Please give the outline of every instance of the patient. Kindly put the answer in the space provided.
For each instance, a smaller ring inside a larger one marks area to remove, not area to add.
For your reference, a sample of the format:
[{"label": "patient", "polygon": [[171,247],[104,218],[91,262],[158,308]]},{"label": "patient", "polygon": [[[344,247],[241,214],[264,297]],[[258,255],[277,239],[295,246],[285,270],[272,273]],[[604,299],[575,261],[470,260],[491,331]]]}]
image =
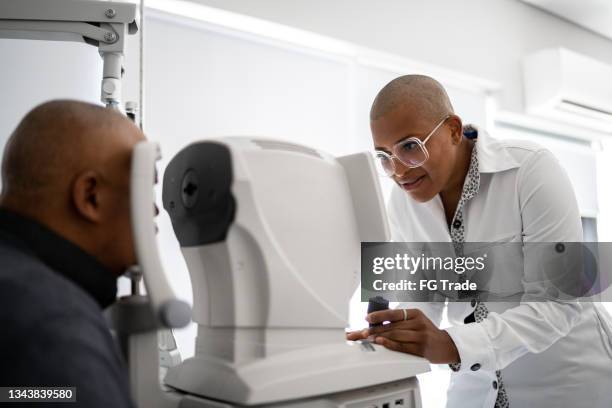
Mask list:
[{"label": "patient", "polygon": [[133,147],[144,138],[142,132],[120,113],[82,102],[59,100],[40,105],[26,115],[10,137],[2,160],[2,191],[0,198],[0,347],[3,352],[3,368],[0,372],[0,386],[65,386],[76,387],[77,407],[131,407],[126,371],[101,311],[115,301],[117,277],[128,267],[136,262],[130,223],[129,200],[129,174]]}]

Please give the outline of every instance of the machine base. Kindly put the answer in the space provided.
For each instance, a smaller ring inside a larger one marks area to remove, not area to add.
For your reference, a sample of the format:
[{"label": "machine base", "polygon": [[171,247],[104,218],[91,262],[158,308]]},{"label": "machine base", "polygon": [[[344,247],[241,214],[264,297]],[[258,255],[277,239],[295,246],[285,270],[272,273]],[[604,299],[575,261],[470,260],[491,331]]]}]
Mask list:
[{"label": "machine base", "polygon": [[[348,408],[422,408],[418,381],[416,377],[393,382],[352,391],[347,391],[294,401],[257,405],[253,407],[259,408]],[[179,408],[226,408],[241,407],[241,405],[234,405],[230,403],[207,399],[190,395],[184,397],[179,404]]]},{"label": "machine base", "polygon": [[[429,371],[429,363],[421,358],[392,351],[371,343],[363,341],[330,344],[301,349],[279,354],[238,365],[220,359],[203,356],[196,356],[169,370],[165,383],[173,388],[185,393],[235,405],[253,406],[314,398],[318,400],[323,396],[353,390],[358,393],[360,389],[410,378],[418,374]],[[376,408],[394,408],[394,405],[382,406]]]}]

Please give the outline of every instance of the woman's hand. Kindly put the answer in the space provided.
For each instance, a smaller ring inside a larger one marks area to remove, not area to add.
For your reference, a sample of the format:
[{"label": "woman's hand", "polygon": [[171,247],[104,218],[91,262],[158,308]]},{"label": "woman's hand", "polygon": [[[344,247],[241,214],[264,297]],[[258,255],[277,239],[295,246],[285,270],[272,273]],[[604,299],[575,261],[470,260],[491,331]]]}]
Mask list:
[{"label": "woman's hand", "polygon": [[368,329],[364,329],[362,330],[354,331],[346,333],[346,339],[348,340],[355,341],[365,339],[367,339],[368,335]]},{"label": "woman's hand", "polygon": [[364,339],[373,336],[375,342],[389,349],[423,357],[435,364],[458,363],[460,359],[458,351],[452,339],[446,331],[438,329],[419,309],[391,309],[382,311],[373,312],[366,317],[367,322],[375,324],[385,322],[389,323],[354,332],[347,333],[347,340],[354,340]]}]

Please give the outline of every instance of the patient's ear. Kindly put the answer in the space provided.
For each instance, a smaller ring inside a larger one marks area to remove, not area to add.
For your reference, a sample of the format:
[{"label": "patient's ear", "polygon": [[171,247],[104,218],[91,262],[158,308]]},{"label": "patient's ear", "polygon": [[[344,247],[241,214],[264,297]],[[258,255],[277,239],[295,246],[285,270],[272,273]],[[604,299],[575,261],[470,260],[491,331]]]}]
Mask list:
[{"label": "patient's ear", "polygon": [[98,223],[103,219],[100,205],[101,199],[101,179],[100,174],[92,170],[87,170],[78,175],[72,185],[72,202],[78,214],[89,222]]}]

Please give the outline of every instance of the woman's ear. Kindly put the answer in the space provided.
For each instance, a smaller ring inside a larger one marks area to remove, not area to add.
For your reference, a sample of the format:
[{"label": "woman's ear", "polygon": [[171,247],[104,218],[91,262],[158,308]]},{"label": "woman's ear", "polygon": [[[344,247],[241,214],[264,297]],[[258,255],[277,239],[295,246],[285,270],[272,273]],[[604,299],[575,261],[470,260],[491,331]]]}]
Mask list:
[{"label": "woman's ear", "polygon": [[461,118],[459,116],[452,114],[447,120],[448,125],[451,131],[451,138],[452,142],[456,145],[460,144],[463,138],[463,126]]},{"label": "woman's ear", "polygon": [[100,206],[100,194],[101,178],[99,174],[91,169],[78,174],[72,185],[72,201],[77,212],[81,217],[90,222],[95,223],[101,222],[102,218],[102,212]]}]

